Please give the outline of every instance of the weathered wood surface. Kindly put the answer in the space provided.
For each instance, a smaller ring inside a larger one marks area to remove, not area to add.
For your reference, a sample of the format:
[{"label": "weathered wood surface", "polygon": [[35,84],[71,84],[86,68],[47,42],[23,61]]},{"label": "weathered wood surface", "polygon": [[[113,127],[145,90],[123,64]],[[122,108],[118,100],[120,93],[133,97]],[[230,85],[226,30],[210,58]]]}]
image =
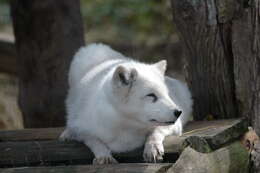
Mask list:
[{"label": "weathered wood surface", "polygon": [[259,31],[260,22],[259,18],[260,12],[260,0],[241,1],[233,0],[219,0],[215,1],[211,0],[197,0],[171,0],[173,9],[173,20],[184,44],[187,57],[187,73],[186,77],[193,94],[194,102],[194,111],[195,119],[201,119],[212,114],[215,118],[245,116],[249,117],[252,125],[259,136],[260,134],[260,75],[260,29]]},{"label": "weathered wood surface", "polygon": [[40,1],[28,0],[24,1],[18,0],[11,0],[11,12],[15,37],[15,43],[17,55],[17,59],[19,80],[19,96],[18,101],[24,120],[24,127],[29,128],[59,127],[65,125],[65,108],[64,101],[67,93],[68,85],[68,75],[69,66],[74,54],[80,47],[84,45],[84,34],[80,11],[80,0],[66,0],[58,1],[48,0]]},{"label": "weathered wood surface", "polygon": [[[58,128],[55,133],[55,129],[40,129],[34,132],[34,129],[17,131],[4,131],[0,132],[0,151],[1,155],[0,160],[0,167],[24,166],[45,165],[79,164],[90,164],[93,159],[93,155],[89,149],[84,145],[74,141],[62,142],[55,140],[60,133],[62,129]],[[183,148],[189,145],[196,150],[203,152],[209,152],[219,148],[220,147],[237,139],[247,130],[247,122],[240,120],[220,120],[222,121],[198,122],[193,122],[187,125],[187,130],[182,137],[170,136],[164,141],[165,153],[164,162],[174,162],[178,157]],[[132,162],[143,162],[142,155],[142,148],[135,151],[127,153],[114,154],[115,158],[121,163]],[[51,131],[51,135],[47,134]]]},{"label": "weathered wood surface", "polygon": [[[237,124],[247,125],[247,121],[243,119],[229,119],[229,120],[197,121],[192,121],[187,124],[184,129],[184,133],[183,136],[192,136],[197,135],[208,136],[212,136],[224,131],[229,128],[232,128],[237,127]],[[57,139],[63,130],[65,128],[38,128],[34,129],[12,130],[4,130],[0,131],[0,142],[9,141],[15,141],[46,140],[50,140]]]},{"label": "weathered wood surface", "polygon": [[105,165],[101,165],[67,166],[45,167],[29,167],[1,169],[0,170],[1,173],[53,173],[51,172],[59,173],[64,172],[77,173],[81,173],[85,172],[90,173],[228,173],[232,172],[241,173],[248,173],[249,157],[249,152],[245,148],[240,142],[236,142],[210,153],[206,153],[206,154],[198,152],[188,146],[182,153],[180,157],[175,164],[169,163],[151,164],[141,163]]},{"label": "weathered wood surface", "polygon": [[[259,117],[260,109],[260,45],[260,29],[259,31],[260,23],[259,17],[260,15],[260,0],[251,0],[249,1],[240,1],[240,6],[239,16],[234,16],[234,19],[232,21],[232,47],[234,66],[234,82],[236,85],[236,97],[238,104],[239,111],[240,115],[250,117],[252,125],[259,137],[260,135],[260,115]],[[233,5],[238,6],[239,1],[234,1],[237,3]],[[233,7],[229,7],[228,9]]]},{"label": "weathered wood surface", "polygon": [[9,141],[25,141],[44,140],[53,140],[58,139],[58,138],[64,129],[65,128],[34,128],[36,129],[31,129],[15,130],[4,130],[0,131],[0,142]]},{"label": "weathered wood surface", "polygon": [[0,170],[1,173],[62,173],[66,172],[71,173],[163,173],[172,165],[170,164],[150,164],[141,163],[137,164],[124,164],[104,165],[97,165],[91,166],[93,165],[75,166],[69,166],[49,167],[39,167],[25,168],[27,167],[19,168],[14,168],[4,169]]},{"label": "weathered wood surface", "polygon": [[249,169],[249,153],[243,145],[238,141],[227,146],[210,153],[200,153],[189,147],[186,148],[182,153],[180,157],[177,161],[166,173],[247,173]]},{"label": "weathered wood surface", "polygon": [[0,40],[0,72],[3,72],[11,74],[17,74],[17,67],[16,52],[15,47],[13,43],[13,42],[4,41]]},{"label": "weathered wood surface", "polygon": [[173,21],[184,43],[187,56],[187,73],[186,77],[193,94],[194,102],[194,113],[195,119],[202,119],[209,115],[213,115],[215,118],[228,117],[248,117],[257,134],[260,135],[260,75],[260,22],[259,18],[260,14],[260,0],[206,0],[171,0],[173,9]]},{"label": "weathered wood surface", "polygon": [[[231,41],[231,31],[233,13],[236,5],[235,0],[215,0],[197,0],[171,0],[172,4],[173,20],[185,47],[184,49],[186,54],[186,78],[194,100],[193,112],[195,120],[201,120],[208,116],[212,116],[216,119],[227,118],[239,117],[237,103],[235,97],[235,89],[232,54]],[[231,15],[229,16],[225,16],[226,13]]]},{"label": "weathered wood surface", "polygon": [[[179,139],[180,143],[175,146],[180,146],[183,148],[182,149],[188,146],[189,146],[196,150],[197,151],[206,153],[209,152],[213,151],[237,139],[247,131],[248,123],[246,119],[234,119],[230,120],[208,121],[201,121],[197,123],[191,123],[186,127],[186,131],[183,136],[184,137],[177,137],[183,139],[183,141]],[[167,143],[168,139],[170,141],[174,141],[174,139],[170,140],[173,136],[169,136],[165,141]],[[168,148],[166,144],[165,149],[166,148]]]}]

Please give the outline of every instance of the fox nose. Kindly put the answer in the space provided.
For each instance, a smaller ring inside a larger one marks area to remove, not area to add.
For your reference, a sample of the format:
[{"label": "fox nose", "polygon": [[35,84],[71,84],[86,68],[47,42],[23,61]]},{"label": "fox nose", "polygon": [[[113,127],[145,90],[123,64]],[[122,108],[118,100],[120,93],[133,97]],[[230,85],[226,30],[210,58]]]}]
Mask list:
[{"label": "fox nose", "polygon": [[181,114],[183,112],[180,110],[174,110],[174,114],[177,119]]}]

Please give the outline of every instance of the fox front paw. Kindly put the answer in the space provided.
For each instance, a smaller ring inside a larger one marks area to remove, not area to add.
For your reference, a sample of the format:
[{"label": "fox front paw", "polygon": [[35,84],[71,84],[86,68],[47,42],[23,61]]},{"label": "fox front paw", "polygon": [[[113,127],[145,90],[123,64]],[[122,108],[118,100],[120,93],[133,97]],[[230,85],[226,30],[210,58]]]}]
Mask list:
[{"label": "fox front paw", "polygon": [[144,148],[143,157],[145,162],[149,162],[153,163],[160,162],[163,160],[164,150],[164,148],[162,142],[152,141],[150,141],[146,143]]},{"label": "fox front paw", "polygon": [[100,156],[102,157],[98,157],[94,158],[93,163],[95,165],[112,164],[114,164],[118,163],[116,159],[115,159],[111,156]]}]

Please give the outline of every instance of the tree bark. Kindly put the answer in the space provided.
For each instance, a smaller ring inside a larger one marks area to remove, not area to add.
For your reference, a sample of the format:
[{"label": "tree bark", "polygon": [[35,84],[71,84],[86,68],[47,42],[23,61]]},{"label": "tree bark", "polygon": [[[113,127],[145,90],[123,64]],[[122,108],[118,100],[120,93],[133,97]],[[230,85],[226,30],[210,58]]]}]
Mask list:
[{"label": "tree bark", "polygon": [[172,0],[173,14],[174,19],[173,20],[180,34],[182,40],[185,46],[186,60],[186,78],[193,95],[194,103],[194,115],[195,119],[200,120],[209,115],[213,115],[215,119],[222,118],[238,117],[235,96],[235,85],[233,81],[234,78],[232,54],[230,37],[231,31],[231,20],[224,23],[219,23],[217,4],[212,0],[203,1],[185,0],[177,1],[179,0]]},{"label": "tree bark", "polygon": [[57,1],[49,0],[40,1],[28,0],[11,0],[11,11],[16,42],[19,81],[19,105],[22,111],[24,119],[24,124],[26,128],[63,126],[65,123],[65,111],[64,102],[68,86],[67,81],[67,74],[71,60],[74,54],[80,46],[84,45],[83,28],[81,17],[79,0],[55,0]]},{"label": "tree bark", "polygon": [[258,121],[251,122],[256,126],[260,122],[256,112],[260,112],[259,90],[260,92],[259,63],[259,23],[258,19],[259,13],[259,0],[246,1],[224,0],[216,1],[210,0],[204,1],[184,0],[182,1],[172,0],[174,21],[184,43],[187,56],[187,80],[192,92],[194,99],[194,111],[195,119],[202,119],[209,114],[214,115],[215,118],[221,118],[241,116],[249,116]]},{"label": "tree bark", "polygon": [[16,54],[15,48],[13,43],[11,42],[4,41],[0,40],[0,72],[8,73],[9,74],[16,75],[17,73],[17,69]]},{"label": "tree bark", "polygon": [[231,0],[205,0],[207,1],[184,0],[180,1],[176,0],[172,0],[174,21],[182,39],[187,53],[187,80],[194,97],[194,111],[195,119],[202,119],[208,114],[216,115],[215,118],[224,118],[229,117],[244,116],[250,118],[250,123],[260,136],[260,42],[259,20],[260,14],[260,0],[245,0],[241,1]]},{"label": "tree bark", "polygon": [[232,47],[234,63],[234,71],[235,77],[234,82],[236,85],[236,96],[238,105],[239,112],[241,116],[247,116],[251,120],[251,124],[254,128],[259,137],[260,135],[260,33],[259,26],[260,22],[258,19],[260,15],[260,0],[251,0],[248,4],[241,9],[238,17],[233,21],[232,30]]}]

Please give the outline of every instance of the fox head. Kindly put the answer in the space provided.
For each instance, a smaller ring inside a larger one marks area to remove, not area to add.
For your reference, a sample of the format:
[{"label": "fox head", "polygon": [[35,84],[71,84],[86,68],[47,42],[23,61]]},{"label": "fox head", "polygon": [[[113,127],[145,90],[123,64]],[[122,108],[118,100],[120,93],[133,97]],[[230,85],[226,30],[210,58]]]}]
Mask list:
[{"label": "fox head", "polygon": [[123,64],[118,65],[115,69],[113,73],[112,81],[112,93],[111,102],[117,110],[121,112],[123,117],[124,116],[130,120],[134,120],[145,124],[148,126],[162,125],[165,124],[174,123],[181,114],[182,112],[170,97],[167,87],[164,80],[167,63],[165,60],[163,60],[151,65],[134,62],[130,62]]}]

